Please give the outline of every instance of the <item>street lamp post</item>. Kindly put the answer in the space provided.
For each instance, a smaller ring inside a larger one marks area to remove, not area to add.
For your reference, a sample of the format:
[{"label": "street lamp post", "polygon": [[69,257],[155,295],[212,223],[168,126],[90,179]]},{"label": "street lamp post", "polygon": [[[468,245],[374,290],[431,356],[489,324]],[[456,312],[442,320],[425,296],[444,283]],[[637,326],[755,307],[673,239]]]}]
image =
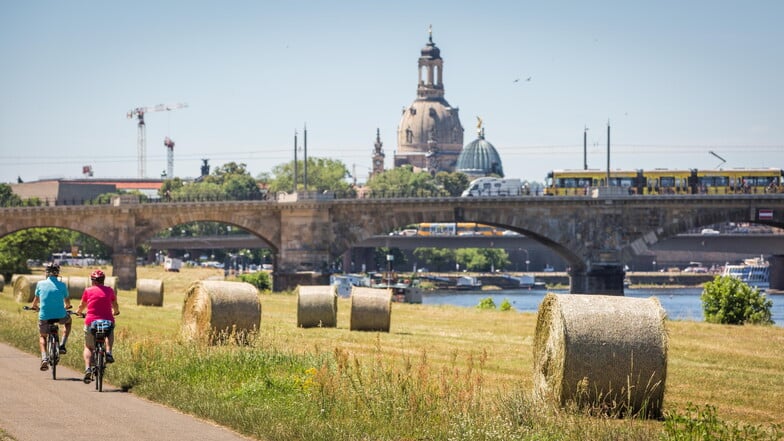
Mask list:
[{"label": "street lamp post", "polygon": [[388,265],[387,278],[387,286],[390,287],[391,285],[391,273],[392,263],[394,259],[394,255],[390,254],[387,254],[386,257]]},{"label": "street lamp post", "polygon": [[529,255],[529,251],[526,249],[520,249],[520,251],[524,251],[526,255],[526,261],[525,259],[526,268],[526,272],[530,271],[529,270],[530,259]]}]

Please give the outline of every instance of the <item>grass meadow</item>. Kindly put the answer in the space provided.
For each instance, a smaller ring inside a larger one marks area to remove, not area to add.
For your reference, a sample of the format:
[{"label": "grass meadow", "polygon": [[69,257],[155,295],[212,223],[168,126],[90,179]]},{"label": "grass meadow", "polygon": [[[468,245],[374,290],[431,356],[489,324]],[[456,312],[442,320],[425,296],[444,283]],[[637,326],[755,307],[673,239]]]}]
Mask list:
[{"label": "grass meadow", "polygon": [[[164,280],[164,306],[155,307],[136,306],[136,291],[119,291],[121,313],[117,322],[116,363],[108,367],[107,381],[140,396],[213,421],[260,440],[771,440],[784,439],[784,328],[716,325],[686,321],[668,321],[669,349],[663,420],[655,421],[596,413],[589,406],[560,408],[534,401],[532,393],[534,314],[431,305],[393,304],[390,333],[349,331],[349,300],[338,299],[338,328],[296,328],[297,297],[291,293],[261,293],[262,316],[260,329],[247,346],[228,345],[204,347],[182,341],[179,330],[185,289],[194,281],[223,275],[222,271],[188,267],[177,273],[166,273],[159,267],[139,267],[138,277]],[[21,310],[8,283],[0,298],[0,339],[33,354],[37,353],[36,314]],[[70,350],[62,362],[75,368],[83,368],[79,350]],[[88,276],[90,269],[64,268],[62,276]],[[77,325],[68,346],[79,348],[84,340]]]}]

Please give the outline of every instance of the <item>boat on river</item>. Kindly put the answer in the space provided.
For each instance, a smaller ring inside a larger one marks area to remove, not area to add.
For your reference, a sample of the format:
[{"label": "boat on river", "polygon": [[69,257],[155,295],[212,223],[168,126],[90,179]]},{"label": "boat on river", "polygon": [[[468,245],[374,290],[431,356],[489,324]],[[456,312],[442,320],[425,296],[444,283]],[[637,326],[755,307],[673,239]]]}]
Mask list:
[{"label": "boat on river", "polygon": [[364,287],[370,287],[371,285],[370,277],[357,274],[334,274],[330,276],[330,284],[335,286],[337,294],[341,297],[350,297],[353,286]]},{"label": "boat on river", "polygon": [[470,290],[481,289],[483,283],[477,277],[469,276],[459,276],[456,283],[456,289],[461,290]]},{"label": "boat on river", "polygon": [[725,265],[722,275],[735,277],[754,288],[765,289],[769,288],[769,280],[770,272],[769,263],[762,256],[754,258],[746,259],[740,264],[729,264]]}]

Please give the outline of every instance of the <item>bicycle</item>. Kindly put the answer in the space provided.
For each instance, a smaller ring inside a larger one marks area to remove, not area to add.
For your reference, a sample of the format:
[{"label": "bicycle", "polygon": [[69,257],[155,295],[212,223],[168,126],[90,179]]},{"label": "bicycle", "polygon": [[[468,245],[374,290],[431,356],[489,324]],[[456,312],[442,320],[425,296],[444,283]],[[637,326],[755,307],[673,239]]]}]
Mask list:
[{"label": "bicycle", "polygon": [[[52,379],[56,381],[56,372],[60,357],[59,332],[59,326],[58,326],[60,319],[48,319],[47,322],[49,326],[45,346],[49,366],[51,367]],[[23,310],[38,311],[40,308],[32,308],[24,305]],[[68,309],[67,313],[72,315],[76,314]]]},{"label": "bicycle", "polygon": [[[95,381],[95,387],[97,391],[102,392],[103,382],[106,365],[106,356],[105,341],[113,326],[113,322],[106,320],[95,320],[90,325],[89,332],[95,336],[95,346],[92,352],[91,365],[91,376]],[[89,382],[86,378],[84,382]]]}]

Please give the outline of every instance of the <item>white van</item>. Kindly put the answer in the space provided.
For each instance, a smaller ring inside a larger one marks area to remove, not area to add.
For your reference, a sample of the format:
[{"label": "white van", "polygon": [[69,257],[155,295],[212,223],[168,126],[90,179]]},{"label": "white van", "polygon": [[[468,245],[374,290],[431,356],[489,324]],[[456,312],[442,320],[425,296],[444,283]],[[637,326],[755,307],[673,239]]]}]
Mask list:
[{"label": "white van", "polygon": [[520,179],[509,179],[493,177],[482,177],[471,181],[468,188],[463,192],[461,196],[466,197],[499,196],[520,196],[522,193],[522,184]]}]

